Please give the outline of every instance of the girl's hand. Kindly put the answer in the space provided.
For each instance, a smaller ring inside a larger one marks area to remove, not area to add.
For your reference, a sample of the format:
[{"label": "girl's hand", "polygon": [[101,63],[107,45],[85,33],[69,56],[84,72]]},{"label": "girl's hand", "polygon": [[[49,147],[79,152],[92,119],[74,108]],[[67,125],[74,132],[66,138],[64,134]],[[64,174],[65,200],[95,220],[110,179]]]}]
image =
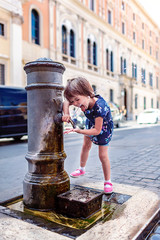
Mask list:
[{"label": "girl's hand", "polygon": [[69,122],[71,118],[69,114],[64,114],[62,117],[62,121],[65,122]]},{"label": "girl's hand", "polygon": [[62,133],[66,134],[70,134],[68,133],[73,132],[73,129],[67,129]]},{"label": "girl's hand", "polygon": [[66,129],[64,132],[64,134],[67,134],[72,132],[81,133],[81,129],[75,128],[77,129]]}]

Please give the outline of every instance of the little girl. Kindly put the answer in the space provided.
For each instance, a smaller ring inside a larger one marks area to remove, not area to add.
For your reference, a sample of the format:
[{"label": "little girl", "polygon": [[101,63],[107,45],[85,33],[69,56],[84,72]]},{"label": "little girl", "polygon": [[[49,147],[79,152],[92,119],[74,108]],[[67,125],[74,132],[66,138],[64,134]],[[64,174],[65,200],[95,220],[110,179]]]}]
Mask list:
[{"label": "little girl", "polygon": [[94,91],[88,81],[85,78],[79,77],[68,80],[67,85],[65,88],[64,94],[65,100],[63,106],[63,115],[62,120],[65,122],[69,122],[71,118],[69,112],[69,106],[73,105],[81,108],[87,118],[86,123],[86,129],[78,129],[78,128],[66,131],[65,133],[74,132],[84,135],[84,140],[81,152],[80,161],[80,168],[70,174],[71,177],[77,177],[81,176],[85,174],[85,168],[92,142],[97,145],[98,145],[99,149],[99,157],[102,164],[103,171],[105,180],[104,185],[104,192],[109,194],[113,192],[113,187],[110,178],[110,163],[108,155],[108,146],[110,141],[111,141],[113,129],[113,123],[110,109],[106,101],[102,97],[98,95],[94,95]]}]

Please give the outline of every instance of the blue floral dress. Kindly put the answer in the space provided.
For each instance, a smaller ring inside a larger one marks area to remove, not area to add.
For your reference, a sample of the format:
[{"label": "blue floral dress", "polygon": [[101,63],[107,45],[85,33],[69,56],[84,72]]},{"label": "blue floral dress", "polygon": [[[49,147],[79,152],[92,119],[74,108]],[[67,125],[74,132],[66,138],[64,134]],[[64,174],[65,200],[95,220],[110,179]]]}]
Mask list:
[{"label": "blue floral dress", "polygon": [[103,122],[102,129],[99,135],[92,135],[88,137],[90,137],[92,142],[98,145],[106,145],[111,141],[113,130],[113,122],[111,113],[110,108],[107,103],[100,95],[98,95],[94,96],[98,98],[94,105],[92,109],[87,109],[84,113],[87,119],[86,120],[86,128],[89,129],[93,128],[95,125],[95,120],[97,117],[101,117],[103,118]]}]

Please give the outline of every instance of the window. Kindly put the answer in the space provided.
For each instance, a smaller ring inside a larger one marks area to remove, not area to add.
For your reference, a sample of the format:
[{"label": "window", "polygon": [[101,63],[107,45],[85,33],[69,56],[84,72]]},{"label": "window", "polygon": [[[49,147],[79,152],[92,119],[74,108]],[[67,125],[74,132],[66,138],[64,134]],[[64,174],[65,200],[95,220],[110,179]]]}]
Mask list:
[{"label": "window", "polygon": [[132,63],[132,78],[135,78],[137,81],[137,64]]},{"label": "window", "polygon": [[90,8],[93,12],[94,10],[94,0],[90,0]]},{"label": "window", "polygon": [[134,12],[133,14],[133,21],[137,20],[136,19],[136,16]]},{"label": "window", "polygon": [[151,100],[151,107],[152,109],[154,104],[153,103],[153,97]]},{"label": "window", "polygon": [[142,28],[144,31],[144,23],[142,23]]},{"label": "window", "polygon": [[145,43],[143,38],[142,43],[142,49],[146,48],[145,47]]},{"label": "window", "polygon": [[135,109],[139,108],[138,107],[138,95],[136,93],[135,98]]},{"label": "window", "polygon": [[146,73],[145,75],[145,69],[141,68],[141,81],[144,85],[146,82],[146,75],[145,77]]},{"label": "window", "polygon": [[34,8],[31,13],[31,17],[32,27],[31,25],[32,33],[32,42],[39,45],[40,43],[39,28],[40,30],[39,23],[39,15],[38,13]]},{"label": "window", "polygon": [[112,24],[112,14],[110,10],[108,10],[108,23],[111,24]]},{"label": "window", "polygon": [[123,71],[125,75],[127,72],[126,59],[124,59],[124,68]]},{"label": "window", "polygon": [[153,86],[153,74],[151,73],[149,73],[149,84],[152,88]]},{"label": "window", "polygon": [[114,72],[113,63],[113,52],[111,50],[110,57],[110,71],[113,72]]},{"label": "window", "polygon": [[150,55],[152,55],[152,47],[150,45]]},{"label": "window", "polygon": [[[61,42],[62,46],[62,54],[67,55],[73,58],[75,58],[75,34],[73,30],[71,28],[70,31],[67,31],[67,27],[64,25],[62,25],[62,44]],[[63,56],[63,60],[68,61],[68,57],[67,56]],[[75,64],[76,62],[75,60],[71,59],[71,63]]]},{"label": "window", "polygon": [[158,60],[158,49],[156,52],[156,60]]},{"label": "window", "polygon": [[[97,45],[95,41],[94,40],[92,44],[91,39],[88,38],[87,43],[87,60],[89,64],[93,64],[93,65],[97,66]],[[90,69],[92,69],[92,67],[90,66],[87,67]]]},{"label": "window", "polygon": [[157,101],[157,107],[159,110],[159,101]]},{"label": "window", "polygon": [[70,32],[70,55],[71,57],[75,57],[75,35],[72,29]]},{"label": "window", "polygon": [[133,32],[133,40],[135,44],[136,42],[136,34],[137,33]]},{"label": "window", "polygon": [[125,4],[123,0],[122,2],[122,6],[121,4],[122,10],[125,10]]},{"label": "window", "polygon": [[106,53],[106,69],[109,70],[109,50],[107,48]]},{"label": "window", "polygon": [[93,85],[92,86],[94,93],[95,95],[96,93],[96,87],[97,86]]},{"label": "window", "polygon": [[114,65],[113,52],[108,50],[107,48],[106,50],[106,69],[112,72],[114,72]]},{"label": "window", "polygon": [[156,87],[158,90],[159,86],[159,79],[157,75],[156,80]]},{"label": "window", "polygon": [[67,54],[67,30],[65,26],[63,24],[62,27],[62,52],[63,54]]},{"label": "window", "polygon": [[158,37],[156,37],[156,43],[158,43]]},{"label": "window", "polygon": [[125,34],[125,24],[126,23],[122,22],[122,34]]},{"label": "window", "polygon": [[0,23],[0,36],[5,36],[4,28],[4,24],[2,23]]},{"label": "window", "polygon": [[87,45],[88,59],[88,63],[91,63],[91,42],[89,38],[87,41]]},{"label": "window", "polygon": [[146,108],[146,97],[144,97],[144,111]]},{"label": "window", "polygon": [[5,85],[5,65],[4,64],[0,64],[0,83],[1,85]]},{"label": "window", "polygon": [[93,65],[97,65],[97,46],[95,42],[93,44]]},{"label": "window", "polygon": [[150,38],[152,35],[152,31],[150,29]]},{"label": "window", "polygon": [[120,68],[121,74],[126,74],[127,72],[127,66],[126,59],[122,59],[124,58],[122,56],[120,59],[120,66],[121,64]]},{"label": "window", "polygon": [[113,89],[110,89],[110,101],[113,102],[114,102]]}]

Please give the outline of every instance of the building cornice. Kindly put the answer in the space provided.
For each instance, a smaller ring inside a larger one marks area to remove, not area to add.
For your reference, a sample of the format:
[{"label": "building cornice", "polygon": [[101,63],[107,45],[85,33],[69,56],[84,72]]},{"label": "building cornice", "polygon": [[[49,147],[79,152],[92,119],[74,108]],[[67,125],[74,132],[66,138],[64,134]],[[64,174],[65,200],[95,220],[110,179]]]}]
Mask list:
[{"label": "building cornice", "polygon": [[1,0],[0,3],[0,7],[12,13],[17,14],[21,16],[23,15],[22,10],[22,5],[21,1],[16,0],[12,1],[8,0]]}]

